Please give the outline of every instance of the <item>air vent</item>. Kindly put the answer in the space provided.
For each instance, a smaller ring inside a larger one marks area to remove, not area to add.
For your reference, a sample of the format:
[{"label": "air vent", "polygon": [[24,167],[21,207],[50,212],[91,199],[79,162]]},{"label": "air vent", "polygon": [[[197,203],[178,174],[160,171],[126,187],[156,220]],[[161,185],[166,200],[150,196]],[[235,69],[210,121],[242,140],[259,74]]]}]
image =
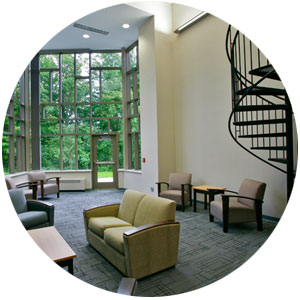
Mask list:
[{"label": "air vent", "polygon": [[78,23],[74,23],[73,27],[74,25],[74,27],[89,31],[97,33],[104,35],[108,35],[110,33],[106,31],[105,31],[95,28],[83,25]]}]

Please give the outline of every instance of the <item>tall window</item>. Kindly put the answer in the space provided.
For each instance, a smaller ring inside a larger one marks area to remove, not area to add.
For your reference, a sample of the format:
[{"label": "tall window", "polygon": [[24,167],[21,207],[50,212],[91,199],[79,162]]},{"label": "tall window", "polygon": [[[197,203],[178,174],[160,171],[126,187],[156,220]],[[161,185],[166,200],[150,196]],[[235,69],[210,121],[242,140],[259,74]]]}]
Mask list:
[{"label": "tall window", "polygon": [[123,126],[122,119],[123,115],[122,92],[122,58],[120,52],[91,52],[87,53],[77,53],[40,55],[40,92],[41,114],[41,137],[42,169],[91,169],[90,146],[90,135],[100,133],[117,133],[119,137],[119,165],[123,168]]},{"label": "tall window", "polygon": [[125,67],[126,65],[126,90],[127,122],[127,130],[128,152],[128,168],[137,170],[141,169],[141,152],[140,119],[140,102],[139,83],[139,79],[138,46],[136,42],[135,44],[130,47],[126,50]]},{"label": "tall window", "polygon": [[4,124],[2,142],[2,151],[4,172],[5,174],[18,172],[25,171],[25,72],[19,81],[12,95],[7,111]]}]

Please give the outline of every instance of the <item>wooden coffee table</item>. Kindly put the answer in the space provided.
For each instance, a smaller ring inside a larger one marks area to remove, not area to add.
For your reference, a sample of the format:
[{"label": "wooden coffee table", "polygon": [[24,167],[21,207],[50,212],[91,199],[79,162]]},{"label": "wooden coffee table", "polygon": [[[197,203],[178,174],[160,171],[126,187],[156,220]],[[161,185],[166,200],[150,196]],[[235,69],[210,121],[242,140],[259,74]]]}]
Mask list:
[{"label": "wooden coffee table", "polygon": [[[223,194],[226,189],[225,187],[220,187],[205,185],[200,185],[202,186],[197,186],[193,187],[194,195],[194,212],[196,212],[196,197],[197,193],[204,194],[204,198],[205,204],[204,202],[205,208],[206,210],[207,208],[207,195],[210,195],[210,199],[208,200],[212,201],[214,199],[214,195],[221,194]],[[212,190],[211,191],[211,192],[208,191]]]},{"label": "wooden coffee table", "polygon": [[29,234],[40,248],[55,262],[62,267],[67,266],[69,273],[73,274],[74,270],[73,269],[73,260],[76,256],[75,252],[71,248],[55,228],[54,226],[49,226],[51,227],[47,227],[36,229],[28,230]]}]

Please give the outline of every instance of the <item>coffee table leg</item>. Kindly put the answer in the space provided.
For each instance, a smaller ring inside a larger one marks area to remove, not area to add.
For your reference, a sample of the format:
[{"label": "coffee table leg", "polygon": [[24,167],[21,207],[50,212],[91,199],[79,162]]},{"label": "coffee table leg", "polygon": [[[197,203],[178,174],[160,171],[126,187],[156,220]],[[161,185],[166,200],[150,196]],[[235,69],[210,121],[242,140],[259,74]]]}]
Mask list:
[{"label": "coffee table leg", "polygon": [[70,259],[69,261],[68,268],[68,272],[73,275],[74,273],[73,263],[73,259]]},{"label": "coffee table leg", "polygon": [[204,207],[206,211],[207,209],[207,194],[206,192],[204,196],[205,200]]},{"label": "coffee table leg", "polygon": [[195,189],[194,192],[194,212],[196,212],[196,194],[197,194]]}]

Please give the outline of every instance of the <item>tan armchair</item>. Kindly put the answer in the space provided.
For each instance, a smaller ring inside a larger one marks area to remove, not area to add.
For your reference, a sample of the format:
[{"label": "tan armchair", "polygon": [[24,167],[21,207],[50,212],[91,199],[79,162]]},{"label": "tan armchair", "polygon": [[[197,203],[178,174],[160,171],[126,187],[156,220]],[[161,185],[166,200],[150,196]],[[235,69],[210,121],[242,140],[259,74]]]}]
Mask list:
[{"label": "tan armchair", "polygon": [[[215,217],[223,222],[223,232],[228,232],[228,224],[234,223],[251,222],[257,222],[257,230],[262,231],[263,228],[262,223],[262,205],[266,187],[265,183],[249,179],[245,179],[241,184],[238,192],[230,191],[226,190],[222,196],[222,200],[217,200],[211,201],[209,206],[210,212],[210,222],[213,222]],[[227,195],[226,192],[230,192],[236,195]],[[232,198],[235,198],[236,201],[233,201]]]},{"label": "tan armchair", "polygon": [[[161,197],[170,199],[175,201],[177,205],[181,205],[182,211],[184,211],[185,205],[186,202],[190,201],[190,207],[192,204],[192,186],[191,184],[192,174],[188,173],[171,173],[169,176],[169,182],[157,182],[158,188],[158,196]],[[167,190],[163,191],[162,191],[161,187],[163,183],[167,186]]]},{"label": "tan armchair", "polygon": [[18,184],[15,183],[13,179],[9,176],[5,176],[6,185],[8,190],[15,189],[23,189],[26,199],[32,199],[36,200],[37,198],[37,183],[31,182],[26,182]]},{"label": "tan armchair", "polygon": [[176,265],[178,252],[180,224],[175,221],[176,203],[170,200],[157,197],[130,190],[125,191],[121,204],[117,204],[102,206],[83,211],[87,241],[120,271],[127,277],[139,279]]},{"label": "tan armchair", "polygon": [[[57,193],[57,198],[59,198],[59,193],[60,177],[54,177],[46,178],[46,176],[44,172],[39,170],[37,171],[32,171],[28,173],[28,177],[30,182],[38,182],[38,196],[39,194],[43,200],[47,195],[48,195]],[[55,183],[52,183],[48,181],[52,179],[56,179]]]}]

